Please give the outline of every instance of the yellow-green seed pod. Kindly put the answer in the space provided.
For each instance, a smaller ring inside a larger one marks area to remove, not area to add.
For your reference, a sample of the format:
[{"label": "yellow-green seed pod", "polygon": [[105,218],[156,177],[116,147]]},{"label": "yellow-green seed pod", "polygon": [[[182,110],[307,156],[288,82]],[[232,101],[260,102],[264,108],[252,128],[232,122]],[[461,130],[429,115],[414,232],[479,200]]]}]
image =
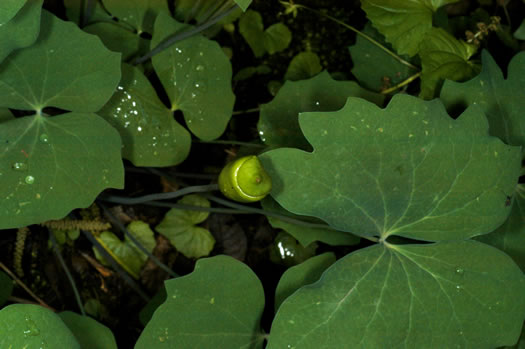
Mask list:
[{"label": "yellow-green seed pod", "polygon": [[224,196],[239,202],[254,202],[263,199],[271,190],[271,179],[262,166],[256,155],[242,157],[229,163],[224,167],[219,176],[219,187]]}]

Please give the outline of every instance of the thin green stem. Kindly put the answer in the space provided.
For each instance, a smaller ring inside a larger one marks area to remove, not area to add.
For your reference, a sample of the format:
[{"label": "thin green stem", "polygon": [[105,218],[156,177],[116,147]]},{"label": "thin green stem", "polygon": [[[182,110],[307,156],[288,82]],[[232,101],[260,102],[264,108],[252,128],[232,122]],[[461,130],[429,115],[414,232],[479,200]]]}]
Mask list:
[{"label": "thin green stem", "polygon": [[395,53],[390,50],[386,47],[368,35],[360,31],[354,27],[345,23],[338,19],[329,15],[323,13],[319,11],[300,4],[293,4],[298,8],[303,8],[310,11],[315,13],[320,16],[327,18],[337,23],[354,32],[358,35],[369,41],[401,63],[415,70],[420,70],[418,67],[407,61]]},{"label": "thin green stem", "polygon": [[414,74],[398,84],[388,89],[381,91],[382,94],[388,94],[397,90],[402,87],[407,85],[413,81],[421,76],[422,72],[417,72],[419,73]]},{"label": "thin green stem", "polygon": [[248,110],[235,111],[231,114],[234,115],[238,115],[251,113],[255,113],[260,111],[260,107],[255,107],[257,108],[246,109]]},{"label": "thin green stem", "polygon": [[180,33],[176,33],[166,39],[160,43],[152,50],[143,56],[136,59],[132,64],[135,65],[142,63],[176,43],[199,33],[205,30],[221,20],[233,12],[237,7],[236,3],[233,7],[214,17],[208,21],[190,29]]},{"label": "thin green stem", "polygon": [[53,232],[49,229],[49,237],[51,241],[54,251],[70,283],[74,293],[76,301],[82,315],[84,316],[86,315],[80,295],[73,278],[61,254],[56,240]]}]

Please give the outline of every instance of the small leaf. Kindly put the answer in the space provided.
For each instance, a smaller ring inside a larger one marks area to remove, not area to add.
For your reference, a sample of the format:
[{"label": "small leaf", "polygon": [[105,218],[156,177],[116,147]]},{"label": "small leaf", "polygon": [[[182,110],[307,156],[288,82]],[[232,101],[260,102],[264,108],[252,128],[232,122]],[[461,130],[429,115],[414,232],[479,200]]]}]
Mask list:
[{"label": "small leaf", "polygon": [[390,42],[399,54],[413,56],[417,54],[419,50],[419,46],[424,40],[426,34],[432,27],[432,15],[441,6],[458,1],[459,0],[414,0],[410,1],[402,0],[362,0],[361,6],[374,26],[379,32],[385,36],[387,41]]},{"label": "small leaf", "polygon": [[376,245],[355,252],[344,257],[332,265],[317,283],[303,287],[286,299],[280,308],[273,323],[268,348],[344,348],[346,343],[358,343],[364,348],[386,348],[395,347],[418,348],[454,348],[459,347],[489,349],[514,344],[518,338],[525,315],[525,280],[523,274],[508,256],[495,248],[475,241],[451,241],[422,245]]},{"label": "small leaf", "polygon": [[141,38],[139,34],[135,33],[129,29],[115,22],[97,22],[82,28],[87,33],[97,35],[109,50],[122,53],[122,61],[129,61],[131,58],[145,54],[148,50],[149,43],[146,39]]},{"label": "small leaf", "polygon": [[234,0],[235,3],[244,11],[246,11],[250,4],[251,4],[252,0]]},{"label": "small leaf", "polygon": [[[154,233],[151,229],[147,223],[139,220],[131,221],[127,226],[127,230],[140,244],[143,247],[149,252],[151,253],[154,249],[156,245],[156,241],[154,237]],[[148,260],[148,255],[146,254],[134,244],[128,236],[129,235],[125,235],[125,239],[128,244],[136,250],[137,254],[140,256],[140,260],[144,263]]]},{"label": "small leaf", "polygon": [[117,349],[117,345],[113,334],[110,329],[90,317],[77,314],[70,311],[65,311],[58,314],[62,320],[64,322],[74,335],[82,348],[94,348]]},{"label": "small leaf", "polygon": [[103,0],[103,4],[110,13],[121,21],[128,24],[138,31],[139,34],[143,32],[153,33],[153,24],[156,18],[159,13],[169,14],[169,9],[165,0],[128,0],[124,1],[120,0]]},{"label": "small leaf", "polygon": [[149,81],[138,68],[123,63],[122,68],[122,79],[114,95],[99,113],[114,127],[119,131],[123,142],[122,156],[131,161],[137,166],[152,166],[159,167],[176,165],[183,161],[188,155],[191,144],[190,136],[186,129],[174,120],[172,112],[163,105]]},{"label": "small leaf", "polygon": [[310,79],[296,82],[286,81],[284,85],[279,91],[277,95],[271,102],[261,105],[261,113],[258,125],[259,134],[263,142],[268,145],[284,147],[296,147],[306,149],[310,148],[299,127],[298,116],[300,112],[319,111],[332,111],[337,110],[344,106],[348,96],[352,96],[364,98],[378,104],[382,104],[384,96],[362,89],[355,82],[345,81],[337,81],[331,78],[328,72],[323,72]]},{"label": "small leaf", "polygon": [[[174,247],[188,258],[199,258],[208,255],[213,248],[215,240],[209,231],[195,225],[204,221],[208,216],[210,212],[202,211],[194,211],[172,208],[166,214],[160,224],[156,226],[156,230],[168,238]],[[197,195],[193,194],[186,196],[177,202],[180,204],[205,207],[210,207],[209,201]]]},{"label": "small leaf", "polygon": [[0,348],[42,348],[44,344],[48,348],[61,348],[80,349],[80,346],[75,337],[57,314],[46,308],[38,305],[26,304],[15,304],[4,307],[0,311]]},{"label": "small leaf", "polygon": [[458,40],[441,28],[433,28],[426,36],[424,41],[420,47],[420,53],[422,68],[420,97],[427,99],[432,99],[439,88],[444,79],[449,79],[455,81],[462,81],[471,78],[479,72],[479,66],[468,60],[476,51],[477,46]]},{"label": "small leaf", "polygon": [[246,41],[254,53],[255,57],[259,57],[263,56],[266,50],[264,43],[264,40],[261,40],[261,35],[264,39],[264,25],[262,21],[262,17],[259,12],[252,10],[248,10],[240,17],[239,22],[239,32],[243,37]]},{"label": "small leaf", "polygon": [[321,72],[322,68],[319,57],[313,52],[301,52],[294,56],[289,65],[285,74],[285,79],[294,81],[301,80],[305,80],[311,78]]},{"label": "small leaf", "polygon": [[71,111],[88,112],[96,112],[104,105],[111,96],[120,78],[120,55],[109,51],[105,48],[97,37],[83,33],[73,22],[65,22],[44,10],[42,12],[40,34],[35,44],[11,55],[2,63],[3,68],[0,72],[0,105],[14,109],[39,111],[45,107],[55,107]]},{"label": "small leaf", "polygon": [[344,108],[336,112],[313,112],[300,114],[301,129],[315,150],[311,153],[289,148],[272,150],[259,156],[273,183],[272,196],[279,204],[292,213],[320,218],[336,229],[362,236],[378,236],[382,238],[394,235],[430,241],[466,238],[491,232],[504,222],[511,209],[506,206],[507,196],[512,194],[518,179],[521,162],[519,148],[506,145],[496,138],[488,136],[488,124],[482,112],[475,106],[471,106],[456,120],[450,119],[439,100],[427,102],[411,96],[398,94],[394,96],[385,110],[361,99],[350,97]]},{"label": "small leaf", "polygon": [[261,333],[260,322],[264,306],[264,293],[260,281],[246,265],[230,257],[224,256],[214,257],[197,260],[194,272],[189,275],[166,281],[167,297],[166,302],[158,308],[142,333],[136,345],[135,349],[148,349],[163,346],[174,348],[248,348],[259,349],[263,347],[264,338]]},{"label": "small leaf", "polygon": [[525,118],[522,111],[525,107],[524,99],[520,96],[525,87],[525,53],[520,53],[514,56],[509,64],[507,78],[505,80],[501,70],[487,51],[482,51],[482,71],[478,76],[464,83],[446,81],[443,86],[440,98],[448,108],[464,108],[469,105],[476,104],[483,110],[487,117],[490,127],[490,134],[498,137],[508,144],[525,147]]},{"label": "small leaf", "polygon": [[[17,49],[27,47],[33,44],[36,40],[39,34],[40,28],[40,19],[43,0],[31,0],[26,3],[11,20],[6,23],[0,24],[0,62],[4,60],[11,52]],[[0,7],[0,16],[3,10]]]},{"label": "small leaf", "polygon": [[[153,66],[167,93],[172,105],[171,111],[181,110],[188,127],[196,136],[203,140],[211,140],[219,137],[224,131],[231,117],[235,97],[231,87],[232,70],[230,62],[218,44],[200,35],[196,35],[176,43],[152,58]],[[161,13],[155,23],[155,30],[151,45],[155,47],[166,38],[174,33],[190,29],[188,25],[182,24],[177,22],[165,14]]]},{"label": "small leaf", "polygon": [[516,39],[521,40],[525,40],[525,19],[523,19],[521,24],[520,25],[516,30],[513,35]]},{"label": "small leaf", "polygon": [[263,38],[265,50],[270,54],[272,54],[285,50],[289,45],[292,39],[292,33],[285,24],[281,23],[276,23],[268,27],[264,32],[264,38]]},{"label": "small leaf", "polygon": [[286,270],[280,279],[275,292],[275,311],[276,313],[283,301],[303,286],[306,285],[311,284],[318,280],[323,272],[337,260],[335,256],[332,252],[328,252],[308,259],[299,265],[293,266]]}]

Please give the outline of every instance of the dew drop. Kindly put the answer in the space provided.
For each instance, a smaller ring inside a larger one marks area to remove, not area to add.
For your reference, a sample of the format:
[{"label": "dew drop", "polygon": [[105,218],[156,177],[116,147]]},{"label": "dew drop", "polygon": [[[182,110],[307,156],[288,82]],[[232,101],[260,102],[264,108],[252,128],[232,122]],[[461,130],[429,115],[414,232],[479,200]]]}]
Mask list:
[{"label": "dew drop", "polygon": [[199,64],[199,66],[198,64],[195,68],[195,70],[201,72],[205,70],[205,67],[204,66]]},{"label": "dew drop", "polygon": [[12,164],[12,169],[16,171],[23,171],[27,170],[27,164],[22,162],[16,162]]},{"label": "dew drop", "polygon": [[460,285],[456,285],[455,287],[457,292],[460,292],[462,290],[462,286]]},{"label": "dew drop", "polygon": [[462,275],[464,273],[464,269],[460,268],[461,267],[456,267],[455,272],[460,275]]},{"label": "dew drop", "polygon": [[40,330],[38,328],[36,324],[31,318],[27,317],[25,319],[27,328],[24,331],[24,335],[25,337],[30,336],[37,336],[40,334]]},{"label": "dew drop", "polygon": [[25,182],[28,184],[33,184],[35,180],[35,178],[33,176],[29,175],[25,177]]},{"label": "dew drop", "polygon": [[49,143],[49,136],[47,134],[43,133],[44,134],[41,134],[39,138],[40,140],[40,142],[47,144]]}]

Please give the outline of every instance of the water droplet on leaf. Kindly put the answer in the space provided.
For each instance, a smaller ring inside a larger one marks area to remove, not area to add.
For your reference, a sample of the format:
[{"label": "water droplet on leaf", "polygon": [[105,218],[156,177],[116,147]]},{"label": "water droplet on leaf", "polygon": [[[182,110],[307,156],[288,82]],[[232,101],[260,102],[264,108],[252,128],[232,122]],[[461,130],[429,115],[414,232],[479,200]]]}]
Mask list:
[{"label": "water droplet on leaf", "polygon": [[25,163],[20,162],[16,162],[12,164],[12,169],[16,171],[23,171],[27,170],[27,164]]},{"label": "water droplet on leaf", "polygon": [[35,180],[35,178],[33,176],[29,175],[25,177],[25,182],[28,184],[33,184]]},{"label": "water droplet on leaf", "polygon": [[47,143],[45,144],[49,143],[49,136],[47,134],[43,133],[44,134],[41,134],[39,138],[42,143]]}]

